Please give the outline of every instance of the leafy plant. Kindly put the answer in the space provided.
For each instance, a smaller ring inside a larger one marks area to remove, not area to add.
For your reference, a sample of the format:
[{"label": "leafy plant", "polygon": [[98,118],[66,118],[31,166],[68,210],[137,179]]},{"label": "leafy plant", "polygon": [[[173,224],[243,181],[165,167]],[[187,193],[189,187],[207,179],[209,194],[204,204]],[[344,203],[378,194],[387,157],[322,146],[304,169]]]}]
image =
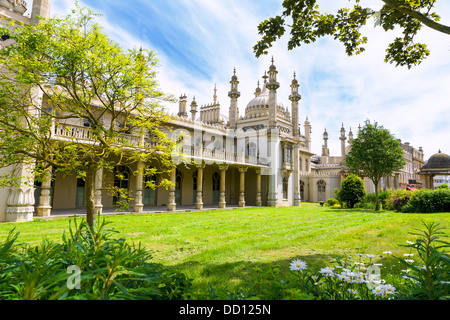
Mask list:
[{"label": "leafy plant", "polygon": [[427,189],[415,191],[411,196],[411,198],[407,205],[403,208],[402,212],[419,213],[449,212],[450,212],[450,189],[444,189],[433,190],[427,190]]},{"label": "leafy plant", "polygon": [[414,249],[417,253],[419,258],[424,265],[420,266],[416,265],[412,260],[398,259],[411,272],[403,274],[405,278],[412,281],[405,285],[406,290],[403,293],[403,297],[409,299],[426,299],[424,300],[450,299],[449,292],[450,262],[450,258],[445,249],[450,247],[450,243],[440,239],[443,237],[448,237],[442,230],[444,229],[436,223],[430,223],[428,224],[424,222],[425,230],[417,230],[420,231],[410,234],[418,236],[416,242],[402,246]]},{"label": "leafy plant", "polygon": [[[104,219],[96,219],[92,228],[83,219],[80,224],[75,217],[73,226],[69,225],[69,234],[63,234],[62,243],[56,243],[44,239],[40,245],[35,247],[24,246],[14,244],[20,234],[11,231],[0,249],[0,299],[7,300],[39,300],[74,299],[78,300],[153,299],[180,299],[191,286],[191,280],[187,279],[185,275],[168,271],[160,265],[149,262],[151,255],[139,245],[129,244],[124,238],[116,237],[117,231],[108,227],[108,222]],[[68,271],[74,268],[79,271],[78,287],[71,284],[71,276]]]},{"label": "leafy plant", "polygon": [[351,174],[343,180],[341,184],[341,188],[339,192],[339,197],[340,201],[345,202],[348,208],[353,208],[357,203],[361,201],[366,193],[364,183],[362,179],[356,175]]}]

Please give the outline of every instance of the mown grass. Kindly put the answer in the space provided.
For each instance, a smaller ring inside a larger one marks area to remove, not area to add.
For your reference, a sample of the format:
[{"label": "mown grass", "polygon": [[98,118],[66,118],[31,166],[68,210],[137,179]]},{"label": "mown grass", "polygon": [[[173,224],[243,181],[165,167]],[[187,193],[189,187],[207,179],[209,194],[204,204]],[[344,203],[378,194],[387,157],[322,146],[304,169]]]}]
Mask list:
[{"label": "mown grass", "polygon": [[[374,262],[381,262],[393,272],[399,272],[400,267],[397,261],[382,254],[387,250],[400,257],[409,251],[399,245],[416,239],[409,233],[422,228],[422,222],[437,222],[444,227],[447,233],[450,228],[450,213],[428,214],[407,214],[390,211],[376,211],[355,209],[340,209],[321,207],[317,204],[304,203],[301,207],[277,208],[251,208],[214,211],[110,216],[106,219],[112,222],[111,226],[119,232],[118,236],[123,236],[135,243],[140,243],[151,251],[154,261],[181,272],[194,279],[194,284],[206,288],[210,283],[215,287],[231,287],[251,278],[253,267],[257,266],[280,265],[287,273],[290,261],[295,258],[303,259],[311,266],[324,266],[334,260],[334,256],[344,257],[358,253],[375,254]],[[55,220],[38,220],[27,223],[14,224],[8,223],[0,224],[0,239],[3,240],[10,230],[15,227],[21,234],[19,240],[30,245],[38,245],[43,237],[60,242],[63,232],[68,230],[69,224],[68,218]]]}]

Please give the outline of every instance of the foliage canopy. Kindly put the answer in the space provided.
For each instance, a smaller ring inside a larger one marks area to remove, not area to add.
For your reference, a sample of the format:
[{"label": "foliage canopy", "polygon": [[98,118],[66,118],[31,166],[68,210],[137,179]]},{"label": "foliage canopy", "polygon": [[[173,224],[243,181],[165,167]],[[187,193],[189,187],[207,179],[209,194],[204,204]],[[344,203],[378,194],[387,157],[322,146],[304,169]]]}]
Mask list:
[{"label": "foliage canopy", "polygon": [[[96,173],[103,169],[111,170],[117,165],[128,165],[138,162],[147,163],[157,158],[161,168],[149,170],[139,169],[150,175],[171,170],[170,156],[171,142],[161,128],[160,123],[168,120],[162,105],[163,101],[173,101],[172,97],[163,93],[157,84],[157,60],[153,51],[142,49],[125,50],[105,35],[99,25],[94,22],[95,15],[89,9],[77,7],[70,16],[43,20],[36,26],[15,25],[10,23],[8,27],[0,29],[1,34],[9,36],[8,44],[0,51],[0,62],[4,70],[0,76],[0,167],[14,166],[18,163],[27,163],[38,180],[50,166],[54,172],[75,173],[86,180],[86,200],[89,224],[94,218],[94,183]],[[3,185],[17,184],[21,180],[15,175],[2,175]],[[165,179],[161,179],[162,186],[170,183]]]},{"label": "foliage canopy", "polygon": [[287,49],[291,50],[302,45],[312,43],[324,36],[331,36],[344,44],[346,53],[350,56],[361,53],[365,50],[364,46],[369,39],[361,33],[361,27],[367,25],[371,18],[375,18],[375,24],[380,26],[386,31],[391,31],[397,28],[402,31],[402,37],[396,37],[386,50],[385,62],[410,68],[421,63],[430,53],[426,44],[416,42],[414,38],[424,25],[444,34],[450,34],[450,27],[439,23],[441,17],[433,10],[438,0],[379,0],[383,5],[379,11],[363,7],[360,0],[348,0],[352,3],[350,8],[343,7],[335,14],[324,13],[319,10],[318,0],[284,0],[282,5],[284,9],[281,15],[269,18],[259,24],[258,29],[261,38],[253,48],[257,57],[267,53],[272,44],[279,39],[290,29],[290,38]]},{"label": "foliage canopy", "polygon": [[371,124],[368,120],[364,127],[360,129],[357,138],[353,139],[351,143],[351,149],[345,160],[345,165],[351,172],[360,176],[369,178],[375,184],[376,204],[376,208],[379,209],[378,192],[379,183],[382,177],[388,176],[401,169],[405,164],[403,157],[404,152],[398,140],[386,129],[376,123]]}]

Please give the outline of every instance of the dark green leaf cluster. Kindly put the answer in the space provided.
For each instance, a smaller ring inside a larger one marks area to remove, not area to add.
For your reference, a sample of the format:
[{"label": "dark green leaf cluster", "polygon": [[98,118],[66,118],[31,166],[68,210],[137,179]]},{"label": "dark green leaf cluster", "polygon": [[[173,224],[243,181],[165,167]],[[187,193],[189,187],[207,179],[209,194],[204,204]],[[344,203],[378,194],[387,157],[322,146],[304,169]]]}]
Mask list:
[{"label": "dark green leaf cluster", "polygon": [[[184,275],[168,271],[160,265],[149,262],[151,255],[143,247],[128,244],[124,238],[115,237],[116,231],[107,227],[106,219],[97,219],[92,229],[84,220],[79,225],[74,218],[74,228],[70,227],[69,234],[63,236],[62,243],[56,243],[44,239],[40,246],[32,247],[16,244],[19,234],[12,230],[5,241],[0,246],[0,300],[59,300],[64,299],[77,300],[154,299],[159,300],[174,299],[181,299],[184,293],[189,290],[191,283]],[[69,270],[74,266],[79,272],[79,282],[71,278],[74,274]]]},{"label": "dark green leaf cluster", "polygon": [[423,25],[427,26],[443,33],[450,34],[450,27],[439,23],[440,16],[432,10],[438,0],[381,0],[384,4],[381,10],[377,12],[369,8],[362,7],[359,0],[355,0],[352,8],[340,8],[336,15],[320,12],[317,0],[286,0],[282,3],[284,10],[282,14],[259,23],[258,30],[261,38],[253,48],[257,57],[267,53],[272,44],[286,33],[286,29],[290,27],[290,37],[287,48],[291,50],[302,45],[311,43],[324,36],[333,36],[335,40],[342,42],[348,55],[358,54],[366,50],[363,45],[367,43],[367,37],[363,36],[360,29],[368,23],[369,19],[375,18],[377,23],[386,31],[393,30],[398,28],[402,30],[404,37],[398,37],[388,46],[385,61],[397,65],[410,67],[420,64],[430,53],[425,44],[414,42],[414,38]]},{"label": "dark green leaf cluster", "polygon": [[442,240],[443,237],[449,237],[442,231],[443,229],[439,224],[433,223],[424,223],[425,229],[411,234],[418,237],[415,243],[403,246],[409,247],[415,250],[423,266],[419,266],[405,259],[398,259],[407,269],[412,270],[403,276],[411,281],[407,283],[406,290],[403,291],[403,297],[408,299],[435,300],[446,300],[450,299],[449,291],[450,263],[450,257],[448,254],[448,248],[450,248],[450,243]]},{"label": "dark green leaf cluster", "polygon": [[378,199],[378,186],[382,177],[390,175],[396,171],[400,170],[405,164],[403,157],[404,153],[399,141],[386,129],[376,123],[371,124],[368,120],[365,125],[358,133],[358,137],[352,140],[351,150],[347,156],[344,164],[351,172],[360,176],[369,178],[375,184],[376,209],[378,210],[380,206]]},{"label": "dark green leaf cluster", "polygon": [[405,164],[403,157],[404,152],[398,140],[386,129],[376,123],[372,124],[367,121],[365,125],[359,132],[357,138],[353,139],[351,149],[345,161],[345,166],[352,172],[361,176],[368,177],[377,185],[381,177],[389,175],[401,169]]},{"label": "dark green leaf cluster", "polygon": [[450,212],[450,189],[441,188],[436,190],[428,190],[426,189],[413,192],[409,201],[402,209],[403,212],[416,213],[427,213],[446,212]]},{"label": "dark green leaf cluster", "polygon": [[351,174],[343,180],[341,184],[341,188],[338,192],[338,197],[339,201],[346,203],[348,208],[353,208],[355,205],[363,200],[366,193],[365,189],[364,182],[361,178],[356,175]]}]

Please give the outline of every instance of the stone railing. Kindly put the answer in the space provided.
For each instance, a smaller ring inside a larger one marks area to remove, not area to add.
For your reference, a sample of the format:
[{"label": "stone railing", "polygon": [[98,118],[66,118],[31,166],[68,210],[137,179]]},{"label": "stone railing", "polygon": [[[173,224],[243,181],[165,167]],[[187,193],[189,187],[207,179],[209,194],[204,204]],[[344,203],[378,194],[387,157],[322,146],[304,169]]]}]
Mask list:
[{"label": "stone railing", "polygon": [[[213,160],[219,162],[238,163],[243,164],[256,165],[260,165],[258,157],[254,156],[245,155],[240,153],[232,152],[220,149],[216,149],[204,148],[200,146],[191,146],[181,146],[178,151],[181,157],[189,158],[190,157],[198,159]],[[175,154],[178,152],[175,150]]]},{"label": "stone railing", "polygon": [[[247,155],[241,153],[231,152],[225,150],[205,148],[201,146],[180,146],[178,150],[175,150],[173,154],[179,152],[181,157],[186,158],[204,159],[210,161],[245,164],[254,165],[260,165],[259,157]],[[79,126],[56,124],[53,131],[53,136],[55,139],[68,140],[78,143],[96,143],[92,132],[92,128]],[[129,146],[133,146],[137,147],[143,145],[144,148],[148,148],[150,149],[156,147],[157,142],[149,139],[142,139],[142,137],[131,133],[132,134],[123,134],[119,136],[117,144],[125,147]]]}]

